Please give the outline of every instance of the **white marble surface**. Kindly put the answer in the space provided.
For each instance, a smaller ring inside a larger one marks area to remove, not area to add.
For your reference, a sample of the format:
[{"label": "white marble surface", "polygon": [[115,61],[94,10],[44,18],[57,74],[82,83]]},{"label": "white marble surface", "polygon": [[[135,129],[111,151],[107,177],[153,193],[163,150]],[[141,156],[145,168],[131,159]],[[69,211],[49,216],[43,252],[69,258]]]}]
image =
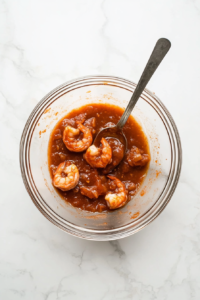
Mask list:
[{"label": "white marble surface", "polygon": [[[24,1],[0,0],[0,184],[0,239],[0,300],[27,299],[48,300],[79,299],[112,300],[141,299],[177,300],[200,299],[200,143],[199,139],[200,117],[199,87],[200,83],[200,0],[194,0],[60,0],[56,1],[40,0]],[[172,48],[154,77],[147,87],[160,97],[172,114],[179,128],[183,149],[183,165],[181,177],[178,187],[170,203],[159,217],[146,228],[134,236],[113,242],[93,242],[74,238],[59,230],[42,216],[30,199],[24,187],[21,177],[18,157],[20,136],[24,125],[32,109],[45,94],[58,85],[70,79],[91,74],[107,74],[121,76],[136,82],[156,41],[159,37],[168,37],[172,43]]]}]

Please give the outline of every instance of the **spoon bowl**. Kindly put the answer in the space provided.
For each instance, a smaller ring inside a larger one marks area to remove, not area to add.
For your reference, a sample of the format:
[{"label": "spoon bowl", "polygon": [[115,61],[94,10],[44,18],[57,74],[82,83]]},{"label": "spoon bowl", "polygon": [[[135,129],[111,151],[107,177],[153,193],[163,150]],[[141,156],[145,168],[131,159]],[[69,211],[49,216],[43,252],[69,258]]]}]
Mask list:
[{"label": "spoon bowl", "polygon": [[111,137],[117,139],[124,145],[126,151],[127,145],[127,141],[126,137],[123,132],[123,131],[118,128],[117,126],[112,126],[114,127],[108,127],[104,128],[98,132],[97,136],[96,136],[93,144],[98,147],[100,144],[102,138],[106,138]]}]

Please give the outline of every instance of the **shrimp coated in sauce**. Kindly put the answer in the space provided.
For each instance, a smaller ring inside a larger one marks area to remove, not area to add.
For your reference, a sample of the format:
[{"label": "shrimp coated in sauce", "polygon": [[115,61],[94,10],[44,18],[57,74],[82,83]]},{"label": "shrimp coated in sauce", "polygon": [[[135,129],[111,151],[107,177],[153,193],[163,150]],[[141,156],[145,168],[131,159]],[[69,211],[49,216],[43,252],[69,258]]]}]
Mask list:
[{"label": "shrimp coated in sauce", "polygon": [[[70,126],[65,127],[63,134],[63,141],[65,145],[70,151],[75,152],[81,152],[87,149],[92,143],[93,138],[91,129],[90,129],[82,124],[82,122],[77,121],[77,128],[74,128]],[[83,138],[80,140],[77,139],[77,137],[80,133],[81,131],[83,134]]]},{"label": "shrimp coated in sauce", "polygon": [[120,207],[124,206],[127,200],[127,192],[124,183],[120,181],[120,180],[113,176],[108,175],[107,177],[114,181],[114,182],[116,186],[115,192],[108,192],[105,197],[105,199],[109,208],[112,209],[116,209]]},{"label": "shrimp coated in sauce", "polygon": [[[76,166],[76,165],[65,162],[64,162],[60,164],[59,164],[53,178],[53,185],[63,191],[67,191],[72,189],[78,184],[79,180],[79,172]],[[61,176],[63,175],[67,175],[65,177]]]},{"label": "shrimp coated in sauce", "polygon": [[143,151],[138,148],[135,146],[133,146],[129,152],[127,156],[127,160],[129,165],[133,167],[141,166],[139,167],[141,167],[146,165],[150,160],[150,156],[147,154],[143,154]]},{"label": "shrimp coated in sauce", "polygon": [[91,167],[98,168],[104,168],[108,165],[107,164],[111,163],[112,159],[112,150],[109,144],[104,137],[101,140],[102,148],[98,148],[94,145],[90,146],[87,150],[84,156],[85,160],[89,163]]}]

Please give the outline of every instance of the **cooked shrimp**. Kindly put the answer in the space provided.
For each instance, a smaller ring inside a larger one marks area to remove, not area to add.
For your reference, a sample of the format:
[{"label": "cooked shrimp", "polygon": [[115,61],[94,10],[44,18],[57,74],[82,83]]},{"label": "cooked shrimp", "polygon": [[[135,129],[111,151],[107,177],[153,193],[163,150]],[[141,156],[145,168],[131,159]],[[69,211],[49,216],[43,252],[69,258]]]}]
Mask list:
[{"label": "cooked shrimp", "polygon": [[127,192],[124,183],[120,181],[120,180],[113,176],[108,175],[107,177],[114,181],[114,182],[116,186],[115,192],[108,192],[105,197],[105,199],[109,208],[112,209],[116,209],[123,206],[126,203],[127,199]]},{"label": "cooked shrimp", "polygon": [[[82,125],[82,122],[77,121],[77,128],[74,128],[70,126],[65,127],[63,134],[63,141],[65,145],[70,151],[75,152],[81,152],[87,149],[92,143],[93,138],[92,135],[91,129],[87,128],[86,126]],[[75,137],[78,136],[80,133],[81,131],[83,134],[83,138],[80,140],[79,140]]]},{"label": "cooked shrimp", "polygon": [[90,164],[90,166],[98,168],[105,168],[112,160],[112,150],[109,144],[104,137],[101,140],[102,148],[97,148],[97,147],[93,145],[88,148],[84,156],[85,160]]},{"label": "cooked shrimp", "polygon": [[138,148],[135,146],[133,146],[129,152],[127,156],[127,160],[130,166],[134,167],[135,166],[141,166],[141,167],[146,165],[150,160],[150,156],[147,154],[143,154],[143,151]]},{"label": "cooked shrimp", "polygon": [[[64,162],[60,164],[59,164],[53,178],[53,185],[63,191],[67,191],[72,189],[78,184],[79,178],[79,172],[76,166],[77,165],[66,163],[68,162]],[[63,177],[62,174],[66,175],[66,177]]]}]

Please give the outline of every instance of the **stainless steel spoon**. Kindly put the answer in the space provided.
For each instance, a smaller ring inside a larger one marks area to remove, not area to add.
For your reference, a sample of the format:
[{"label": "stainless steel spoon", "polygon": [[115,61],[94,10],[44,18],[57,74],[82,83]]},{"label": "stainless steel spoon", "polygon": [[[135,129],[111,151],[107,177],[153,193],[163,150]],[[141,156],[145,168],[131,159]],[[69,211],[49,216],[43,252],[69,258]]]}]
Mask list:
[{"label": "stainless steel spoon", "polygon": [[157,42],[150,57],[137,85],[135,90],[121,118],[117,124],[116,126],[110,127],[105,128],[100,131],[99,132],[95,138],[94,143],[97,146],[99,146],[102,137],[106,138],[108,137],[112,137],[118,139],[124,145],[125,149],[124,154],[125,154],[127,146],[127,140],[125,136],[122,131],[123,127],[127,121],[127,120],[131,113],[139,98],[146,86],[152,76],[163,59],[167,53],[171,46],[171,45],[170,41],[164,38],[160,38]]}]

